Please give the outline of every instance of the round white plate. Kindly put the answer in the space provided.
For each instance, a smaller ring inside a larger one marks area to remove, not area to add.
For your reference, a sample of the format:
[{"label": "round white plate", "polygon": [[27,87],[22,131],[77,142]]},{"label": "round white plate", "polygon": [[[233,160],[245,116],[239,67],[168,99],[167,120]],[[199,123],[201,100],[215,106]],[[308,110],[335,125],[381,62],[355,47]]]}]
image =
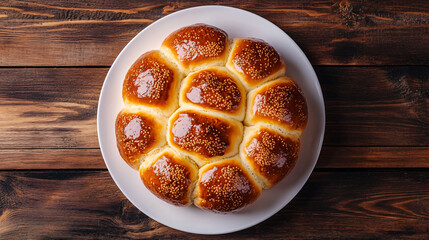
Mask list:
[{"label": "round white plate", "polygon": [[[128,199],[141,211],[153,219],[172,228],[191,233],[208,234],[219,234],[232,232],[248,228],[265,220],[283,208],[301,189],[309,177],[318,159],[323,139],[325,124],[325,114],[323,97],[317,77],[309,61],[294,41],[279,28],[267,20],[252,13],[235,8],[220,6],[202,6],[179,11],[164,17],[147,27],[129,42],[116,59],[107,75],[100,95],[97,118],[98,134],[101,151],[108,169],[114,181]],[[134,61],[143,53],[149,50],[159,49],[164,38],[175,30],[195,23],[204,23],[216,26],[226,31],[230,38],[239,37],[253,37],[263,39],[272,45],[285,60],[287,68],[287,75],[295,80],[301,87],[307,100],[309,117],[308,125],[302,136],[300,156],[295,167],[287,177],[275,187],[269,190],[264,190],[256,202],[243,210],[236,213],[222,215],[200,210],[194,206],[186,207],[177,207],[166,203],[156,197],[147,190],[139,177],[138,172],[130,168],[121,158],[117,149],[114,130],[116,116],[123,106],[122,95],[122,84],[127,71]]]}]

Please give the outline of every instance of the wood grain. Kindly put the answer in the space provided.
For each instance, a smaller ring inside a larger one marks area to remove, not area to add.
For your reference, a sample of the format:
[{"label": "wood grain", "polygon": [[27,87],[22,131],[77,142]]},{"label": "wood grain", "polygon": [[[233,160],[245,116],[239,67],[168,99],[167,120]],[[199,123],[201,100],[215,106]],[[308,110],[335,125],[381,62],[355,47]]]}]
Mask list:
[{"label": "wood grain", "polygon": [[429,146],[429,67],[390,67],[386,68],[368,67],[335,68],[329,67],[317,67],[316,72],[320,81],[325,100],[326,112],[326,134],[324,144],[329,145],[392,146]]},{"label": "wood grain", "polygon": [[[327,116],[325,144],[331,146],[429,146],[429,69],[425,67],[318,67],[316,70],[320,80],[324,94]],[[96,128],[96,109],[101,86],[108,69],[104,68],[25,68],[9,69],[0,69],[0,141],[0,149],[19,148],[98,148]]]},{"label": "wood grain", "polygon": [[132,205],[122,194],[107,171],[98,146],[96,127],[96,112],[99,94],[109,67],[125,45],[139,32],[155,21],[166,15],[186,8],[214,3],[206,0],[189,1],[119,0],[72,1],[62,0],[0,0],[0,239],[301,239],[428,239],[429,231],[429,50],[429,2],[424,0],[410,1],[327,0],[317,1],[257,1],[220,0],[214,4],[237,7],[258,14],[277,25],[296,41],[314,65],[324,94],[326,110],[326,133],[324,143],[316,169],[300,193],[282,210],[267,220],[246,230],[219,236],[205,236],[189,234],[169,228],[149,218]]},{"label": "wood grain", "polygon": [[323,146],[316,168],[320,169],[325,168],[345,168],[343,169],[352,168],[429,168],[429,147],[350,147],[338,146],[334,147],[328,146]]},{"label": "wood grain", "polygon": [[101,154],[100,149],[0,149],[0,160],[1,158],[0,170],[27,169],[107,169]]},{"label": "wood grain", "polygon": [[[317,169],[329,169],[338,168],[342,169],[363,168],[429,168],[429,147],[363,147],[323,146],[316,168]],[[27,170],[52,169],[107,169],[101,154],[100,149],[0,149],[0,160],[1,158],[0,170],[12,170],[16,169]]]},{"label": "wood grain", "polygon": [[0,119],[0,148],[98,148],[96,124],[96,110],[102,83],[108,69],[78,68],[63,68],[59,69],[53,68],[37,69],[39,68],[19,69],[0,69]]},{"label": "wood grain", "polygon": [[[291,203],[277,214],[257,226],[232,234],[217,236],[205,236],[204,239],[232,239],[236,238],[255,239],[272,239],[283,238],[318,239],[322,237],[326,239],[424,239],[428,236],[429,213],[429,175],[425,172],[368,172],[315,172],[303,189]],[[56,239],[72,238],[95,239],[175,239],[180,238],[199,239],[203,236],[189,234],[174,230],[152,220],[137,210],[119,191],[107,172],[94,171],[76,172],[69,171],[61,172],[0,172],[0,239],[39,239],[43,238]]]},{"label": "wood grain", "polygon": [[[428,27],[429,19],[427,12],[429,4],[426,0],[412,1],[365,1],[345,0],[304,2],[296,0],[292,1],[228,1],[223,0],[215,3],[241,8],[250,11],[270,20],[291,36],[309,57],[313,64],[334,65],[371,65],[375,64],[390,65],[402,65],[406,64],[421,65],[429,65],[429,50],[426,46],[429,41]],[[213,3],[207,0],[191,1],[133,1],[99,0],[90,2],[58,0],[52,1],[23,2],[16,0],[10,0],[0,4],[0,66],[109,66],[123,47],[139,32],[154,21],[166,15],[182,9]]]}]

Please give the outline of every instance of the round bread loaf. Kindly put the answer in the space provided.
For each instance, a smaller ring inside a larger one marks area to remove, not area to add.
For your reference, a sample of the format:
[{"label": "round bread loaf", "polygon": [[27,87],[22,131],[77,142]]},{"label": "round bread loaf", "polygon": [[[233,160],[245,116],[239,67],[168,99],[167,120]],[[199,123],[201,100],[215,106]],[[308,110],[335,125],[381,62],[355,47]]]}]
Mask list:
[{"label": "round bread loaf", "polygon": [[183,76],[181,72],[177,69],[176,65],[168,61],[157,49],[143,54],[137,59],[128,71],[123,84],[122,94],[125,105],[139,105],[167,116],[171,115],[178,107],[177,93],[180,82]]},{"label": "round bread loaf", "polygon": [[222,158],[232,156],[238,153],[238,147],[242,138],[243,128],[241,123],[235,120],[222,118],[214,115],[200,112],[184,108],[180,108],[170,117],[168,125],[167,140],[168,144],[180,152],[191,157],[200,167],[207,163]]},{"label": "round bread loaf", "polygon": [[248,125],[253,125],[259,122],[262,122],[271,124],[279,129],[279,131],[287,130],[299,136],[306,126],[308,116],[306,103],[305,99],[296,83],[291,79],[286,77],[282,77],[278,79],[267,83],[253,90],[248,94],[247,109],[245,124]]},{"label": "round bread loaf", "polygon": [[141,179],[146,188],[159,198],[169,203],[179,206],[186,206],[193,203],[200,208],[218,213],[226,213],[240,210],[256,201],[262,190],[270,188],[282,181],[295,166],[300,152],[300,136],[306,126],[308,118],[306,101],[296,82],[285,76],[286,67],[284,61],[275,49],[263,40],[248,38],[229,39],[227,33],[216,27],[204,24],[195,24],[177,30],[169,35],[162,44],[160,49],[143,53],[130,68],[124,79],[122,93],[125,106],[118,115],[116,122],[116,135],[119,152],[124,161],[139,171]]},{"label": "round bread loaf", "polygon": [[180,68],[186,73],[200,69],[206,68],[212,66],[223,66],[228,56],[229,50],[229,45],[230,45],[227,33],[216,27],[204,24],[196,24],[179,29],[167,37],[162,44],[161,51],[170,58],[177,63]]},{"label": "round bread loaf", "polygon": [[247,90],[254,88],[260,84],[285,74],[286,68],[285,63],[274,48],[263,40],[251,38],[236,38],[233,43],[232,49],[227,62],[226,67],[236,74],[240,78]]},{"label": "round bread loaf", "polygon": [[150,152],[166,144],[165,135],[167,120],[161,116],[148,113],[142,109],[137,107],[131,108],[123,108],[116,118],[115,130],[118,149],[121,156],[129,165],[136,169],[138,169],[143,157],[147,156]]},{"label": "round bread loaf", "polygon": [[232,212],[239,210],[252,203],[258,198],[261,192],[261,187],[257,184],[253,178],[242,165],[238,159],[229,159],[207,164],[199,170],[199,178],[194,193],[195,202],[193,203],[198,207],[220,213]]},{"label": "round bread loaf", "polygon": [[159,198],[169,203],[179,206],[184,206],[192,204],[191,196],[191,192],[196,182],[198,175],[198,167],[191,161],[182,157],[170,148],[166,148],[159,152],[149,157],[140,165],[140,175],[143,182],[148,189]]},{"label": "round bread loaf", "polygon": [[245,110],[246,92],[240,81],[224,67],[212,67],[189,74],[183,81],[181,87],[179,100],[180,106],[184,106],[206,112],[211,112],[240,121],[244,120]]},{"label": "round bread loaf", "polygon": [[265,189],[269,189],[283,179],[295,165],[298,158],[300,147],[300,143],[299,138],[294,135],[285,135],[274,129],[270,128],[266,125],[260,123],[254,126],[246,128],[241,146],[240,147],[240,156],[247,167],[251,170],[250,172],[255,174],[256,178]]}]

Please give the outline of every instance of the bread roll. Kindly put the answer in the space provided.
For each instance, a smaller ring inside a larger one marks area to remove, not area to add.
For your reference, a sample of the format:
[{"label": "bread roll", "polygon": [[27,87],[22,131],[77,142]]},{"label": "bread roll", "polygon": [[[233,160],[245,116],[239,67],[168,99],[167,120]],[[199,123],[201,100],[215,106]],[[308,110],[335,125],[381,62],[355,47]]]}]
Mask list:
[{"label": "bread roll", "polygon": [[189,74],[183,81],[180,92],[179,102],[180,106],[184,107],[193,108],[200,111],[217,113],[241,121],[244,119],[245,110],[246,92],[240,81],[235,78],[225,67],[212,67]]},{"label": "bread roll", "polygon": [[178,101],[177,94],[179,87],[180,80],[182,79],[183,75],[175,65],[165,60],[160,51],[156,50],[147,52],[139,57],[129,69],[124,81],[122,94],[125,105],[140,105],[160,113],[169,117],[178,106]]},{"label": "bread roll", "polygon": [[253,125],[259,122],[263,122],[277,126],[279,131],[288,131],[299,136],[306,126],[308,117],[306,101],[299,88],[295,82],[291,79],[283,76],[282,78],[269,82],[249,92],[247,104],[247,111],[245,121],[245,125]]},{"label": "bread roll", "polygon": [[261,187],[257,184],[253,178],[242,165],[238,159],[234,158],[205,165],[204,167],[200,168],[199,175],[199,179],[196,185],[194,193],[194,204],[203,209],[219,213],[223,213],[237,211],[254,202],[259,196],[261,192]]},{"label": "bread roll", "polygon": [[243,128],[240,122],[233,120],[228,120],[211,114],[198,112],[199,111],[183,108],[181,108],[172,115],[169,120],[168,127],[167,140],[168,144],[180,152],[189,156],[200,166],[212,161],[237,154],[239,145],[242,138]]},{"label": "bread roll", "polygon": [[177,30],[169,35],[163,42],[161,47],[161,51],[180,66],[181,70],[187,73],[212,66],[224,66],[228,56],[229,46],[229,41],[227,33],[220,29],[206,24],[194,24]]},{"label": "bread roll", "polygon": [[140,170],[140,177],[147,188],[155,195],[159,198],[169,203],[179,206],[186,206],[191,204],[191,193],[198,177],[198,167],[192,162],[182,157],[170,148],[166,147],[160,152],[147,158],[141,165]]},{"label": "bread roll", "polygon": [[154,150],[166,144],[165,137],[167,119],[160,116],[146,113],[141,108],[125,108],[118,114],[116,119],[115,130],[118,149],[121,156],[131,167],[138,169],[140,164],[144,159],[144,157]]},{"label": "bread roll", "polygon": [[[160,50],[149,51],[140,56],[129,70],[124,81],[122,91],[125,108],[118,114],[116,122],[116,136],[119,153],[126,162],[135,169],[139,169],[140,177],[147,189],[164,201],[179,206],[186,206],[193,203],[200,208],[218,213],[224,213],[237,211],[254,202],[260,195],[262,188],[269,189],[277,184],[288,175],[295,165],[300,151],[300,137],[306,126],[308,117],[306,101],[297,84],[291,79],[285,76],[286,67],[284,61],[275,49],[265,41],[252,38],[237,38],[231,43],[226,32],[216,27],[204,24],[195,24],[177,30],[169,35],[163,42]],[[243,138],[243,122],[246,126]]]},{"label": "bread roll", "polygon": [[258,181],[260,181],[265,189],[269,189],[270,188],[282,180],[292,169],[297,161],[300,149],[300,139],[294,135],[285,135],[274,130],[262,124],[259,124],[245,129],[243,140],[240,146],[240,157],[248,169],[255,174]]},{"label": "bread roll", "polygon": [[226,67],[236,74],[237,74],[247,90],[252,89],[265,82],[276,78],[285,74],[286,68],[285,63],[274,48],[263,40],[251,38],[236,38],[233,43],[231,52],[227,61]]}]

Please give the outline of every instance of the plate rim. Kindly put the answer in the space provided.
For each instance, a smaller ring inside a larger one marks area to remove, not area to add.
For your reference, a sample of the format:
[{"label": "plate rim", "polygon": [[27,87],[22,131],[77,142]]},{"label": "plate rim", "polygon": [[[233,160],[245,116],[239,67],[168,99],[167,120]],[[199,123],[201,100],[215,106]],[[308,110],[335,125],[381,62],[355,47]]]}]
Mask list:
[{"label": "plate rim", "polygon": [[[110,67],[103,82],[98,101],[97,112],[97,136],[102,156],[110,176],[114,181],[116,185],[124,196],[141,212],[152,219],[166,226],[182,232],[205,235],[215,235],[235,232],[249,228],[263,222],[277,213],[291,202],[302,189],[312,174],[320,156],[320,154],[323,144],[325,134],[326,122],[325,102],[319,79],[316,74],[312,64],[297,43],[285,32],[279,27],[267,19],[249,11],[239,8],[221,5],[204,5],[200,6],[192,7],[176,11],[160,18],[147,26],[132,38],[122,49],[120,53],[119,53]],[[305,177],[305,181],[296,193],[294,193],[290,200],[282,203],[280,207],[274,209],[272,213],[257,220],[248,222],[239,227],[232,228],[225,231],[203,232],[197,231],[183,230],[165,223],[161,220],[155,218],[149,214],[141,210],[138,206],[120,186],[118,183],[119,180],[113,175],[103,151],[103,144],[100,135],[100,115],[101,105],[100,103],[106,91],[104,91],[106,81],[112,73],[112,69],[128,47],[130,45],[141,35],[153,28],[155,23],[166,21],[166,19],[173,17],[176,15],[185,13],[191,11],[197,10],[203,8],[224,9],[224,8],[236,11],[240,11],[250,15],[258,19],[258,20],[266,22],[274,27],[279,29],[284,37],[289,39],[303,59],[311,68],[310,74],[318,81],[314,81],[315,88],[322,101],[320,113],[324,117],[320,119],[321,121],[320,137],[317,148],[315,150],[315,159],[312,166],[308,166],[309,172],[308,176]]]}]

